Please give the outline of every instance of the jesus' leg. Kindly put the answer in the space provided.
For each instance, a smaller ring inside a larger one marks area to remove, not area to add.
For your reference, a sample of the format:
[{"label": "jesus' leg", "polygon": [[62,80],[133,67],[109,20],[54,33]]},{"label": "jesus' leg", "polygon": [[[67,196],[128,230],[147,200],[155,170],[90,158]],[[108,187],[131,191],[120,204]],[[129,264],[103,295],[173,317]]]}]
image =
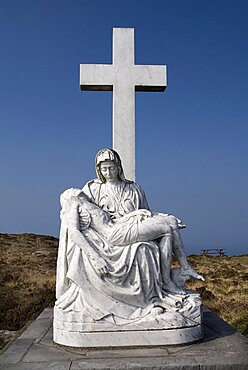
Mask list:
[{"label": "jesus' leg", "polygon": [[174,293],[184,294],[185,292],[181,289],[177,287],[175,283],[171,280],[170,274],[172,255],[172,233],[170,232],[171,233],[167,233],[160,239],[159,244],[161,263],[161,270],[163,285],[163,289],[171,292]]},{"label": "jesus' leg", "polygon": [[182,239],[179,230],[180,226],[178,222],[182,222],[175,217],[176,216],[170,215],[162,214],[164,218],[165,222],[169,224],[172,230],[173,239],[172,240],[172,252],[181,266],[181,272],[183,275],[192,277],[204,281],[204,278],[195,271],[192,267],[187,260]]},{"label": "jesus' leg", "polygon": [[199,280],[205,281],[204,280],[204,278],[194,270],[187,260],[186,256],[184,251],[183,242],[178,229],[176,227],[173,231],[173,252],[176,258],[180,264],[181,266],[181,271],[183,275],[188,275]]}]

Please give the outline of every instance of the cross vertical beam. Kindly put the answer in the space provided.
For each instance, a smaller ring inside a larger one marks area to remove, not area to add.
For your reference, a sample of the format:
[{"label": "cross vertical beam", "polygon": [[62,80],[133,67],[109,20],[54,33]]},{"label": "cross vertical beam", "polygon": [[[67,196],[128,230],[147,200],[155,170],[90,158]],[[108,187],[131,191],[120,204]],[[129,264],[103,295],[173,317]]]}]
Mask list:
[{"label": "cross vertical beam", "polygon": [[127,178],[134,181],[136,172],[136,165],[135,160],[136,156],[135,141],[135,87],[132,81],[132,68],[134,64],[134,30],[126,29],[113,29],[113,63],[115,71],[115,79],[113,89],[113,114],[112,118],[113,126],[113,149],[118,152],[122,160],[124,167],[124,173]]}]

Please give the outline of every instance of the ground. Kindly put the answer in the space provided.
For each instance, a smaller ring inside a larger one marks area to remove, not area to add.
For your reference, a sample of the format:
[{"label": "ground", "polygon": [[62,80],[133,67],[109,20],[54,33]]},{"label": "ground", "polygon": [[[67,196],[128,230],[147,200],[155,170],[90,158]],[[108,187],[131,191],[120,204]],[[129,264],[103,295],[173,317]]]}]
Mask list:
[{"label": "ground", "polygon": [[[52,236],[29,234],[0,234],[0,348],[4,347],[9,341],[17,336],[25,325],[29,323],[42,312],[45,307],[53,306],[55,298],[55,286],[56,264],[58,245],[58,239]],[[196,270],[205,277],[206,282],[200,282],[193,280],[188,282],[187,288],[199,291],[202,297],[203,303],[243,334],[248,336],[248,255],[231,257],[197,256],[188,256],[189,261]]]}]

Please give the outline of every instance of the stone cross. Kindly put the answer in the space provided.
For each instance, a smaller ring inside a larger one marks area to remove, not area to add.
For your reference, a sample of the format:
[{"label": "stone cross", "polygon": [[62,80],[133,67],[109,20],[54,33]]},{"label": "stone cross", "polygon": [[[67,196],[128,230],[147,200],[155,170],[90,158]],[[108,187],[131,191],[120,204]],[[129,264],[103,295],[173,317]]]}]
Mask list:
[{"label": "stone cross", "polygon": [[119,153],[122,160],[125,176],[128,180],[135,180],[135,91],[164,91],[166,87],[166,66],[144,65],[135,65],[134,56],[134,29],[130,28],[113,28],[113,64],[80,64],[80,86],[81,90],[97,90],[104,91],[113,90],[113,149]]}]

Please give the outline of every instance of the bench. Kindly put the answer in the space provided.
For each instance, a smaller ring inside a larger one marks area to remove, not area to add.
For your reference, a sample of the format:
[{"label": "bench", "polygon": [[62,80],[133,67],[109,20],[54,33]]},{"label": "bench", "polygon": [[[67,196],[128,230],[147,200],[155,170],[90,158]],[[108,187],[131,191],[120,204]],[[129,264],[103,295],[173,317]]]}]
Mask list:
[{"label": "bench", "polygon": [[207,249],[203,249],[201,254],[206,256],[213,255],[223,256],[227,255],[225,253],[225,249],[223,248],[211,248]]}]

